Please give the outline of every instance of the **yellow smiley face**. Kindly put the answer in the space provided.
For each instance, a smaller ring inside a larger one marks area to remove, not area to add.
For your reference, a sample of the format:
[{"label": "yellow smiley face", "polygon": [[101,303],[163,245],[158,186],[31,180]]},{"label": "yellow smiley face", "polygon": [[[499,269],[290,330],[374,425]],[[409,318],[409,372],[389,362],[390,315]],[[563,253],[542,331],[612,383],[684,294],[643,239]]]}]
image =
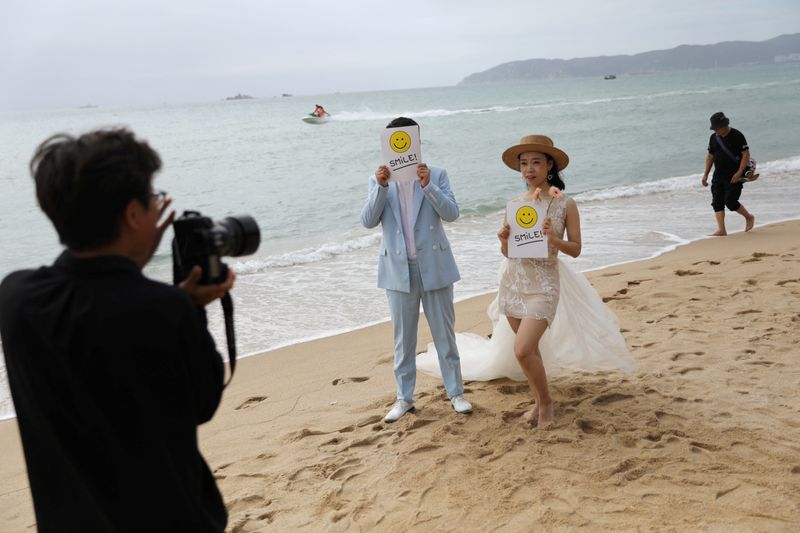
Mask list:
[{"label": "yellow smiley face", "polygon": [[409,135],[404,131],[397,131],[390,136],[390,140],[389,142],[391,147],[395,152],[400,153],[406,152],[410,148],[411,144],[411,139]]},{"label": "yellow smiley face", "polygon": [[523,228],[529,228],[533,227],[536,223],[538,219],[537,213],[533,207],[529,206],[522,206],[517,210],[515,218],[519,226]]}]

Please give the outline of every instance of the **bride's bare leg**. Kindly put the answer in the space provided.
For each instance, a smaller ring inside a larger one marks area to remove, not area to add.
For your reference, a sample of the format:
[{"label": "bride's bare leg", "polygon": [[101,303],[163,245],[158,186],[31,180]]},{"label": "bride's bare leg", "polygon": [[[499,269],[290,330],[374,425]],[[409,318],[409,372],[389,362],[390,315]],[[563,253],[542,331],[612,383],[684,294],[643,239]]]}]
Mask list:
[{"label": "bride's bare leg", "polygon": [[527,319],[520,320],[509,318],[509,322],[513,330],[517,333],[515,343],[515,354],[520,365],[528,380],[529,387],[537,405],[523,415],[523,420],[530,421],[537,419],[537,427],[542,428],[552,424],[554,417],[553,403],[549,393],[549,389],[545,370],[538,347],[541,338],[547,327],[547,321]]}]

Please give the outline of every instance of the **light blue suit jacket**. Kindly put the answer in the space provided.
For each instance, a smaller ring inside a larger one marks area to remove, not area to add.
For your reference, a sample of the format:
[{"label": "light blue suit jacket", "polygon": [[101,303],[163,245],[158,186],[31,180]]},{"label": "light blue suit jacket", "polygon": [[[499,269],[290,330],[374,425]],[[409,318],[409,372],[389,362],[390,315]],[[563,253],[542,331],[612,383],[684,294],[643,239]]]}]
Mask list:
[{"label": "light blue suit jacket", "polygon": [[[459,208],[450,187],[446,169],[430,166],[430,183],[423,189],[419,182],[415,182],[412,219],[416,249],[416,254],[424,290],[428,291],[443,288],[459,280],[460,276],[441,220],[452,222],[459,217]],[[370,177],[368,198],[361,212],[361,223],[369,229],[382,224],[383,238],[379,249],[378,272],[378,287],[395,291],[410,292],[408,260],[402,225],[397,183],[390,182],[388,187],[379,186],[374,175]]]}]

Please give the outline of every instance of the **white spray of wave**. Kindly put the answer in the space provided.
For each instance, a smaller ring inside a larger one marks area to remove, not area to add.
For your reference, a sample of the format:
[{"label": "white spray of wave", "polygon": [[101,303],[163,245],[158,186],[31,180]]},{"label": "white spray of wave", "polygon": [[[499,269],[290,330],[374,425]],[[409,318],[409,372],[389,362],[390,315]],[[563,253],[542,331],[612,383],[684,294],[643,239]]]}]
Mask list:
[{"label": "white spray of wave", "polygon": [[419,111],[408,110],[393,112],[374,111],[368,108],[361,111],[345,111],[331,115],[331,120],[344,122],[357,121],[390,120],[398,116],[412,116],[416,118],[444,117],[465,114],[500,113],[514,112],[532,109],[544,109],[568,106],[586,106],[626,101],[643,100],[717,93],[735,90],[750,90],[785,85],[795,85],[800,84],[800,80],[787,80],[787,81],[758,84],[747,83],[726,87],[717,87],[706,89],[666,91],[652,94],[623,96],[570,101],[559,101],[532,103],[527,103],[516,105],[502,105],[474,108],[450,109],[431,109]]},{"label": "white spray of wave", "polygon": [[251,274],[261,272],[271,268],[277,268],[318,262],[355,251],[374,246],[381,240],[381,233],[374,233],[362,237],[341,242],[328,242],[316,248],[308,248],[273,256],[267,259],[252,260],[236,262],[232,267],[237,274]]},{"label": "white spray of wave", "polygon": [[534,105],[526,104],[518,106],[494,106],[482,108],[473,108],[449,110],[445,109],[433,109],[421,111],[383,112],[376,112],[369,109],[368,108],[362,111],[346,111],[332,115],[331,120],[338,121],[358,121],[381,120],[389,120],[399,116],[412,116],[416,118],[441,117],[465,114],[496,113],[509,112],[535,107]]},{"label": "white spray of wave", "polygon": [[[606,189],[583,192],[576,195],[575,199],[582,202],[599,201],[679,191],[696,188],[701,176],[699,173],[685,176],[671,177],[630,185],[617,186]],[[786,173],[794,173],[800,170],[800,155],[789,158],[766,162],[758,165],[759,173],[778,175]]]},{"label": "white spray of wave", "polygon": [[686,190],[697,186],[700,174],[686,176],[674,177],[640,183],[633,185],[626,185],[613,187],[606,189],[585,192],[577,194],[575,197],[576,201],[586,202],[607,200],[648,195],[674,191]]}]

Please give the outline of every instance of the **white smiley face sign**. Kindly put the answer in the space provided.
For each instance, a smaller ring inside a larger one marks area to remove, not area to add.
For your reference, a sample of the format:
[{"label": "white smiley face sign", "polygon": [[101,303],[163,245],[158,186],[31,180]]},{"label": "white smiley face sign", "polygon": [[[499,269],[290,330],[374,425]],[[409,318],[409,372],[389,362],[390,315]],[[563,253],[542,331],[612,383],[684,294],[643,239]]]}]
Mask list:
[{"label": "white smiley face sign", "polygon": [[514,258],[548,258],[547,238],[541,230],[546,217],[547,203],[539,201],[534,203],[528,202],[508,202],[507,207],[507,219],[511,230],[508,240],[508,256]]},{"label": "white smiley face sign", "polygon": [[418,179],[416,174],[418,165],[422,162],[420,147],[419,126],[406,126],[395,128],[383,128],[381,135],[382,154],[383,164],[390,169],[390,181],[414,181]]}]

